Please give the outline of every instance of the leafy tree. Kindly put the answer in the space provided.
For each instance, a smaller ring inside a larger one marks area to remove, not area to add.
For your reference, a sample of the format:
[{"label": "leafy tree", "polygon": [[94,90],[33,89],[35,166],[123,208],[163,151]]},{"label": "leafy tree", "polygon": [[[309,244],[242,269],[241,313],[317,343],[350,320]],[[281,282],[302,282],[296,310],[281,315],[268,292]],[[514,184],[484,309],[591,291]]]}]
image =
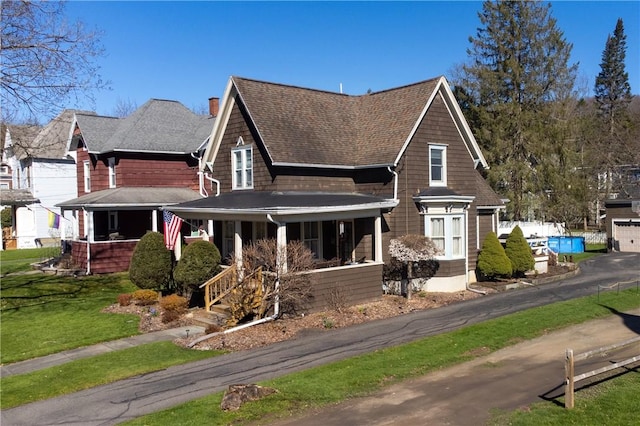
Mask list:
[{"label": "leafy tree", "polygon": [[86,31],[82,22],[68,22],[65,16],[65,3],[61,1],[37,1],[9,0],[1,2],[1,18],[0,22],[2,37],[0,52],[2,59],[2,70],[0,78],[3,121],[10,122],[20,119],[19,114],[26,114],[32,118],[38,115],[46,115],[53,116],[54,111],[62,109],[65,102],[72,98],[91,98],[90,90],[103,88],[107,85],[101,80],[95,59],[103,55],[103,49],[99,41],[100,33],[96,31]]},{"label": "leafy tree", "polygon": [[565,126],[567,108],[552,108],[558,101],[561,106],[572,98],[577,65],[568,65],[572,46],[566,42],[550,12],[551,5],[538,2],[520,1],[485,1],[479,16],[481,24],[475,37],[470,37],[471,46],[468,50],[470,62],[462,66],[455,90],[461,105],[491,166],[487,178],[494,189],[511,200],[507,210],[514,219],[524,219],[533,208],[539,207],[545,196],[545,185],[549,183],[538,167],[546,161],[550,146],[567,140],[565,132],[550,131],[556,126]]},{"label": "leafy tree", "polygon": [[512,274],[515,276],[524,276],[524,273],[535,268],[535,260],[531,249],[524,236],[520,227],[516,225],[516,226],[509,235],[506,241],[505,253],[512,265]]},{"label": "leafy tree", "polygon": [[212,242],[201,240],[197,240],[186,246],[182,255],[173,272],[175,283],[189,301],[193,292],[202,284],[217,274],[220,270],[220,264],[221,256],[217,247]]},{"label": "leafy tree", "polygon": [[129,277],[133,284],[142,289],[150,289],[159,290],[167,288],[171,281],[172,263],[171,252],[165,247],[163,234],[157,232],[147,232],[140,240],[137,244],[132,255],[129,271]]},{"label": "leafy tree", "polygon": [[491,280],[503,277],[510,277],[512,274],[512,267],[510,259],[507,256],[503,247],[494,232],[489,232],[485,238],[480,252],[478,256],[477,267],[481,278]]},{"label": "leafy tree", "polygon": [[0,213],[1,223],[1,227],[3,228],[12,226],[12,209],[10,208],[3,208]]}]

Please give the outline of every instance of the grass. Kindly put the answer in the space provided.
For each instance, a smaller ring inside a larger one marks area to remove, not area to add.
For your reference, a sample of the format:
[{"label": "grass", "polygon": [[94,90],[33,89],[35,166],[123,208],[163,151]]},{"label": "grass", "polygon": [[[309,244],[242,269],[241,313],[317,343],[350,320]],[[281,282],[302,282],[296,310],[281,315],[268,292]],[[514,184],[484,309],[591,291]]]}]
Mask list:
[{"label": "grass", "polygon": [[138,317],[134,315],[111,314],[101,313],[101,309],[116,302],[118,294],[135,290],[126,273],[101,276],[90,276],[78,278],[54,276],[42,274],[16,275],[4,276],[1,281],[0,308],[0,341],[2,349],[0,356],[0,363],[10,363],[37,357],[92,344],[138,334]]},{"label": "grass", "polygon": [[602,382],[594,386],[582,389],[576,394],[574,409],[568,410],[561,405],[549,402],[536,403],[524,410],[518,410],[511,412],[495,412],[488,424],[494,426],[504,426],[508,425],[517,426],[564,425],[634,425],[638,423],[637,411],[638,407],[637,395],[640,390],[640,376],[637,370]]},{"label": "grass", "polygon": [[566,256],[568,260],[571,256],[576,264],[577,263],[597,256],[603,253],[607,252],[606,244],[586,244],[584,253],[560,253],[557,258],[561,260]]},{"label": "grass", "polygon": [[[128,425],[201,424],[222,425],[231,424],[238,425],[266,419],[272,419],[304,410],[321,407],[350,398],[368,395],[390,384],[475,358],[474,353],[492,351],[535,337],[566,326],[609,315],[611,311],[606,306],[623,312],[640,306],[640,296],[634,288],[617,294],[611,293],[600,296],[600,302],[593,296],[532,309],[474,325],[452,332],[427,338],[414,342],[281,377],[260,384],[276,388],[279,392],[257,402],[246,404],[238,412],[223,412],[218,408],[222,398],[222,392],[127,422]],[[622,422],[637,409],[637,395],[638,385],[636,381],[635,391],[625,394],[626,404],[622,405],[619,413],[608,413],[609,424],[627,424]],[[534,424],[589,424],[569,418],[566,422],[556,423],[538,422]]]},{"label": "grass", "polygon": [[43,248],[12,250],[8,250],[0,251],[0,275],[5,275],[11,273],[22,272],[32,270],[31,263],[40,262],[56,256],[60,254],[60,248],[56,247],[43,247]]},{"label": "grass", "polygon": [[12,376],[0,379],[0,398],[3,410],[20,405],[82,390],[134,376],[160,370],[172,366],[216,356],[222,352],[216,351],[201,351],[189,350],[178,346],[171,342],[158,342],[130,348],[93,357],[79,360],[27,374]]}]

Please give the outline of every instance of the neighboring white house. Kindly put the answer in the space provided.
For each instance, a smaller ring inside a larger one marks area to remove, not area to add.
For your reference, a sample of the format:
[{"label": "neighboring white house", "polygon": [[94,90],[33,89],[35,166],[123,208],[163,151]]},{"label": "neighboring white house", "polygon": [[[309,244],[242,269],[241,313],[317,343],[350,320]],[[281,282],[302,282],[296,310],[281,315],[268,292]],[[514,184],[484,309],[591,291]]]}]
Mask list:
[{"label": "neighboring white house", "polygon": [[[3,128],[3,163],[10,169],[12,176],[11,189],[3,189],[2,204],[11,206],[13,222],[11,237],[16,249],[36,247],[42,245],[58,245],[61,237],[66,238],[71,235],[73,218],[70,212],[60,217],[61,211],[55,205],[60,202],[77,196],[77,188],[75,159],[67,154],[66,148],[72,129],[74,110],[65,110],[44,127],[39,130],[35,136],[31,133],[22,131],[18,126],[7,126]],[[11,198],[11,192],[27,192],[32,195],[32,202],[24,201],[19,203],[4,201]],[[20,138],[15,137],[19,132]]]}]

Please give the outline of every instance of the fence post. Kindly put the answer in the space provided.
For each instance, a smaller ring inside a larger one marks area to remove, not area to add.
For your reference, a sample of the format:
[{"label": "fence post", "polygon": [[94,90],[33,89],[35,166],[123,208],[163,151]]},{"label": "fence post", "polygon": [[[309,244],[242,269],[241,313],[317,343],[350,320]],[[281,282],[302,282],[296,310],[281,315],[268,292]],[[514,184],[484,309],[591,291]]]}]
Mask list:
[{"label": "fence post", "polygon": [[567,349],[565,359],[565,408],[570,409],[574,408],[574,357],[572,349]]}]

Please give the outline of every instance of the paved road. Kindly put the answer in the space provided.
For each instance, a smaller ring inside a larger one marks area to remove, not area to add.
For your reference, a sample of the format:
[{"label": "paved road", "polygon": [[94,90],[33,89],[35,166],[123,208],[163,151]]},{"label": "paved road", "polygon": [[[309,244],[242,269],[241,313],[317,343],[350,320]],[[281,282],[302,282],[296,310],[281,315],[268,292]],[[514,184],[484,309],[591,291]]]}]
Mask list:
[{"label": "paved road", "polygon": [[428,336],[457,329],[461,327],[522,310],[583,296],[597,294],[599,286],[606,286],[618,282],[629,282],[620,288],[635,286],[640,277],[640,254],[619,253],[603,255],[581,264],[582,273],[565,281],[509,292],[495,294],[436,309],[416,312],[398,317],[363,324],[326,333],[320,338],[313,336],[282,342],[258,349],[230,354],[181,366],[56,398],[2,411],[0,419],[3,425],[111,425],[226,389],[229,384],[258,382],[294,372]]}]

